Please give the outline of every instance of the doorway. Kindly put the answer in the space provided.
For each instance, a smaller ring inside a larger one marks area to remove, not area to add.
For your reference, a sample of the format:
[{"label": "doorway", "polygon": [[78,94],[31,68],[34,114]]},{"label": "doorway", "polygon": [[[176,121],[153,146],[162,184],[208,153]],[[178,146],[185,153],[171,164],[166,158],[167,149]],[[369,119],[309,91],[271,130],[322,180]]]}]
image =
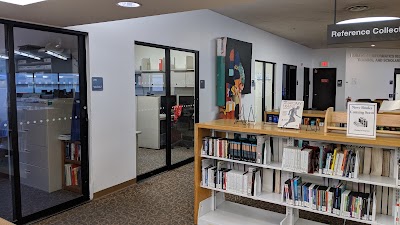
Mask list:
[{"label": "doorway", "polygon": [[396,68],[395,70],[394,79],[394,100],[400,100],[400,68]]},{"label": "doorway", "polygon": [[255,73],[256,79],[255,94],[256,92],[255,101],[255,113],[257,122],[265,121],[264,114],[265,111],[269,111],[274,109],[274,103],[275,93],[274,89],[275,67],[275,63],[257,60],[255,62]]},{"label": "doorway", "polygon": [[309,100],[310,82],[309,77],[310,69],[305,67],[304,70],[304,86],[303,93],[304,109],[309,109]]},{"label": "doorway", "polygon": [[283,64],[283,79],[282,96],[282,100],[296,100],[297,82],[297,66]]},{"label": "doorway", "polygon": [[137,159],[136,163],[137,173],[137,180],[141,180],[162,172],[193,162],[194,158],[194,124],[198,122],[199,118],[198,96],[199,70],[199,52],[185,49],[180,49],[172,47],[140,42],[135,42],[135,87],[137,107],[136,116],[137,125],[136,129],[139,133],[137,136]]},{"label": "doorway", "polygon": [[18,22],[2,20],[0,24],[0,97],[1,104],[0,113],[0,217],[18,224],[24,224],[78,205],[89,200],[88,132],[86,62],[86,33]]},{"label": "doorway", "polygon": [[330,107],[335,107],[336,99],[336,68],[317,68],[313,70],[313,96],[312,105],[313,109],[320,110],[326,110]]}]

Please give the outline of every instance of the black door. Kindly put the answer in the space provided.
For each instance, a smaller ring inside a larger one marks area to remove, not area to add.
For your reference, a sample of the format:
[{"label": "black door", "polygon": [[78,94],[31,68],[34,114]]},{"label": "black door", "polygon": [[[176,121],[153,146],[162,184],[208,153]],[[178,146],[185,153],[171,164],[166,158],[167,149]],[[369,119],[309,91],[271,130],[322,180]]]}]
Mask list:
[{"label": "black door", "polygon": [[336,95],[336,68],[318,68],[313,70],[313,108],[319,110],[325,110],[331,107],[335,107]]},{"label": "black door", "polygon": [[309,87],[310,83],[309,78],[309,68],[304,68],[304,88],[303,97],[304,105],[304,109],[308,109],[309,107]]},{"label": "black door", "polygon": [[282,91],[283,91],[282,95],[282,99],[285,100],[296,100],[296,95],[297,75],[297,66],[287,65],[284,64],[283,77],[283,87]]}]

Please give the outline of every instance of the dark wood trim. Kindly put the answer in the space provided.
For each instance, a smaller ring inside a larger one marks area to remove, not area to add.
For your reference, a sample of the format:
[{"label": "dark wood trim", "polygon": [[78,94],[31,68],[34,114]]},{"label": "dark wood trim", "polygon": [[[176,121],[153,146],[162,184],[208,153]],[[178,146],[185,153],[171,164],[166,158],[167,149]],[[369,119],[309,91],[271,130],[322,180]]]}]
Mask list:
[{"label": "dark wood trim", "polygon": [[136,179],[132,179],[132,180],[127,181],[109,188],[103,190],[95,193],[94,192],[93,199],[97,199],[115,192],[119,191],[135,184],[136,184]]}]

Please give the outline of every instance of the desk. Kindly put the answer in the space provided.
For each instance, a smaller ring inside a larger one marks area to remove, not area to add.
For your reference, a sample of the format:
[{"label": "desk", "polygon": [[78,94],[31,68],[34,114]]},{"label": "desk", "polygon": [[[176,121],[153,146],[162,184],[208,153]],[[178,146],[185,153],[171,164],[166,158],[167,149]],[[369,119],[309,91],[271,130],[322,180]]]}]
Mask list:
[{"label": "desk", "polygon": [[[314,118],[318,118],[325,119],[326,111],[312,110],[304,110],[303,113],[303,117]],[[265,111],[264,113],[265,117],[264,117],[266,121],[269,115],[275,115],[279,116],[280,112],[279,110],[273,110],[269,111]]]}]

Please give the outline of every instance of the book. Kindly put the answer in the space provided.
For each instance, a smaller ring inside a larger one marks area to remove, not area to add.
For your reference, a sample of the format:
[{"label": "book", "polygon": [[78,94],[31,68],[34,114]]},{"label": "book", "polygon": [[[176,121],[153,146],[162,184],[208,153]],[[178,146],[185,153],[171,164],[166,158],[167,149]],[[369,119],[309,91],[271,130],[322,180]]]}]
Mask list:
[{"label": "book", "polygon": [[304,105],[304,101],[299,101],[283,100],[281,103],[280,112],[279,116],[278,127],[285,128],[301,129],[300,128],[302,120],[303,109]]},{"label": "book", "polygon": [[274,176],[274,170],[268,169],[263,169],[262,189],[262,191],[268,193],[272,193],[274,190],[274,184],[273,180]]},{"label": "book", "polygon": [[372,152],[372,148],[368,147],[366,147],[364,151],[364,157],[363,164],[364,162],[363,170],[363,174],[369,175],[371,171],[371,166]]}]

